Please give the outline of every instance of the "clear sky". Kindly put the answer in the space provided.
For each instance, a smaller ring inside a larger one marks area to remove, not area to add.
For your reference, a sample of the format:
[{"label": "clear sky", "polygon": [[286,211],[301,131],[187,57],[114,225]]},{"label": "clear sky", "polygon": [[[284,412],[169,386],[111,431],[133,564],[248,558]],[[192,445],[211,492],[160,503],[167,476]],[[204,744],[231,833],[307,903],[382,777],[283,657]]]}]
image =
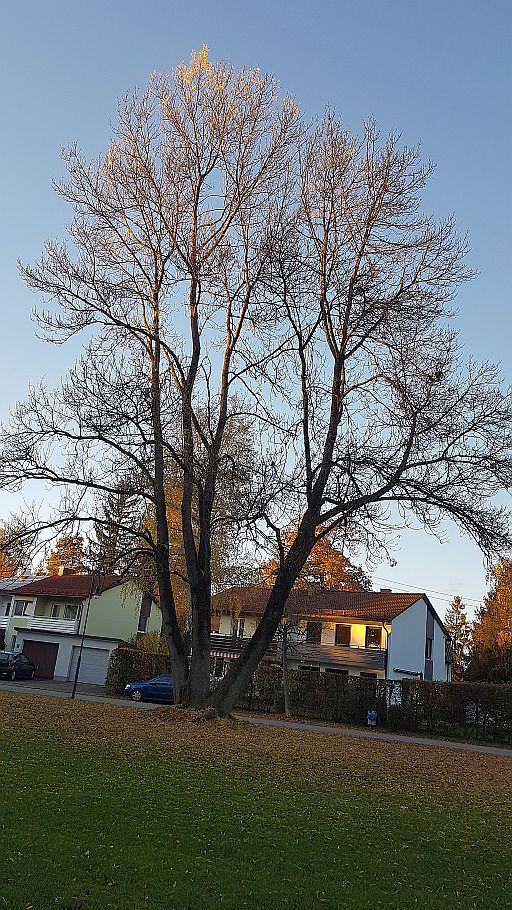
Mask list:
[{"label": "clear sky", "polygon": [[[47,238],[61,236],[70,214],[51,190],[51,178],[60,175],[59,148],[75,140],[87,155],[94,157],[105,148],[117,98],[130,88],[144,86],[150,71],[168,71],[206,43],[211,59],[226,59],[236,66],[256,66],[274,73],[310,116],[332,105],[354,131],[372,113],[384,132],[397,127],[409,144],[421,143],[423,155],[438,164],[426,196],[426,208],[441,217],[454,211],[460,232],[470,234],[472,266],[480,271],[477,279],[459,294],[457,323],[465,349],[477,358],[501,361],[506,382],[512,378],[509,354],[512,335],[509,274],[511,250],[511,75],[512,3],[508,0],[380,0],[316,0],[260,0],[256,4],[232,0],[184,2],[172,0],[88,0],[87,4],[71,0],[20,0],[2,4],[0,23],[0,65],[3,100],[0,151],[0,389],[0,419],[5,419],[12,404],[25,395],[27,384],[44,375],[50,385],[56,383],[77,355],[78,347],[54,348],[37,341],[30,313],[37,301],[18,276],[16,261],[37,259]],[[443,545],[419,531],[405,533],[397,544],[395,568],[383,564],[374,570],[374,585],[462,594],[471,607],[487,590],[482,559],[476,547],[448,527]],[[0,495],[0,518],[20,505],[19,495]],[[431,595],[442,614],[450,597]]]}]

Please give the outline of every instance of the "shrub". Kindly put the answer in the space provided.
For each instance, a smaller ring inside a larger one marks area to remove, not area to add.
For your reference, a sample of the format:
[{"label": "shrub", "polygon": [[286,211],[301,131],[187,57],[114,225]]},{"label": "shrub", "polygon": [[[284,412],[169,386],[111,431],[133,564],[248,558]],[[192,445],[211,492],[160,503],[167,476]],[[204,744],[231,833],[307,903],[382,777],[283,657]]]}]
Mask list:
[{"label": "shrub", "polygon": [[119,647],[112,652],[109,663],[106,681],[106,692],[110,695],[121,695],[127,682],[142,681],[170,671],[169,655],[148,652],[132,648]]}]

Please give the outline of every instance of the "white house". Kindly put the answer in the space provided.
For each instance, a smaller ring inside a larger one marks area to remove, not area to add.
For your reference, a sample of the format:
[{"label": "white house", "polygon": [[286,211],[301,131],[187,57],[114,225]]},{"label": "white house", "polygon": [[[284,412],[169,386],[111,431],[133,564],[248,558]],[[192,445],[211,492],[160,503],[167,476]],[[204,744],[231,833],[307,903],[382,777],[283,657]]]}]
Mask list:
[{"label": "white house", "polygon": [[[286,613],[290,642],[288,653],[290,667],[314,669],[324,672],[388,679],[418,678],[447,681],[451,680],[452,658],[450,636],[426,595],[422,593],[396,593],[386,589],[376,592],[358,592],[327,590],[298,590],[292,592],[287,602]],[[246,638],[251,637],[266,606],[269,590],[255,587],[233,588],[213,597],[213,609],[220,616],[219,633],[212,636],[214,672],[221,676],[225,661],[233,659],[240,651]],[[279,644],[276,640],[267,653],[267,660],[278,660]]]},{"label": "white house", "polygon": [[156,604],[131,582],[126,582],[116,576],[103,576],[100,580],[92,575],[63,574],[56,576],[9,579],[0,583],[0,631],[4,649],[23,652],[37,667],[36,676],[47,679],[74,680],[79,653],[81,649],[80,681],[100,685],[104,683],[111,652],[121,643],[130,641],[138,632],[161,631],[161,613]]}]

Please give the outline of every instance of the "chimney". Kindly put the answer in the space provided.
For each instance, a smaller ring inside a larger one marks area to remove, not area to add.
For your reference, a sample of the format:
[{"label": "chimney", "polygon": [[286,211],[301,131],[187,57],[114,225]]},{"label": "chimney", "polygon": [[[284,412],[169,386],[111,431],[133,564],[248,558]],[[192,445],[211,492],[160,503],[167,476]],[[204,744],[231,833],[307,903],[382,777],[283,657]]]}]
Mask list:
[{"label": "chimney", "polygon": [[76,574],[73,569],[72,567],[64,566],[59,566],[58,569],[58,575],[61,576],[65,576],[72,575]]},{"label": "chimney", "polygon": [[392,593],[392,589],[390,588],[380,588],[380,593]]}]

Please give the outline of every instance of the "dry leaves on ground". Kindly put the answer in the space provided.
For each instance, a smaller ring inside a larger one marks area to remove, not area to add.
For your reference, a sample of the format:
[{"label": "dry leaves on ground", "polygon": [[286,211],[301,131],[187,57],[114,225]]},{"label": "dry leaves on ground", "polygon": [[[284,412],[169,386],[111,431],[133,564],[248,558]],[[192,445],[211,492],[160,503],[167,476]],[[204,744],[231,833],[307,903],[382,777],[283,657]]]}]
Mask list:
[{"label": "dry leaves on ground", "polygon": [[398,742],[388,742],[261,726],[256,726],[230,719],[198,723],[199,714],[179,707],[162,707],[151,710],[2,692],[0,696],[0,732],[12,732],[30,737],[42,735],[77,746],[94,745],[131,755],[145,754],[173,758],[194,765],[220,767],[232,773],[248,773],[329,787],[337,783],[365,788],[383,787],[387,792],[424,795],[435,791],[444,798],[482,804],[509,801],[512,809],[512,755],[497,756]]}]

